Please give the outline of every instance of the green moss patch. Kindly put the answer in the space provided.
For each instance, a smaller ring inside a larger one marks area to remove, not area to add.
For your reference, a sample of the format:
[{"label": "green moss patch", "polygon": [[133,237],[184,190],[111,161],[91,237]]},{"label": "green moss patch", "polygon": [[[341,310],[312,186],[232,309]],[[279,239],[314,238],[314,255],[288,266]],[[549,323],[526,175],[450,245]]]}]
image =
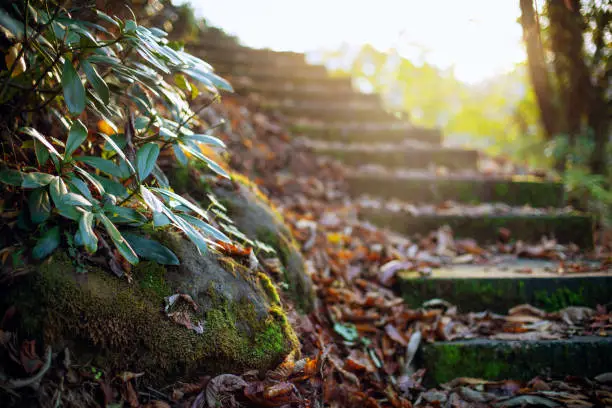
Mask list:
[{"label": "green moss patch", "polygon": [[596,337],[576,337],[569,339],[546,341],[513,341],[471,340],[452,342],[438,342],[426,345],[418,357],[427,372],[426,381],[427,386],[434,386],[461,377],[481,378],[487,380],[499,380],[514,379],[527,381],[537,376],[562,378],[568,374],[587,377],[593,377],[607,370],[612,364],[612,339]]},{"label": "green moss patch", "polygon": [[527,303],[549,311],[556,311],[569,306],[585,306],[594,307],[600,304],[608,304],[612,287],[612,277],[604,276],[540,277],[505,278],[501,277],[491,278],[458,278],[400,278],[398,283],[399,289],[407,304],[411,307],[418,307],[428,300],[434,298],[441,298],[459,306],[462,311],[472,311],[489,310],[501,313],[506,313],[508,309],[519,304]]},{"label": "green moss patch", "polygon": [[163,297],[178,288],[176,281],[165,279],[172,272],[154,263],[144,263],[134,269],[134,281],[131,285],[98,268],[90,268],[86,274],[76,275],[68,257],[60,253],[53,256],[17,284],[3,289],[0,313],[14,305],[20,313],[22,334],[58,348],[67,346],[83,361],[93,359],[96,365],[115,372],[125,370],[147,372],[146,381],[154,383],[173,380],[196,373],[239,372],[250,369],[265,370],[271,368],[299,346],[292,329],[275,304],[262,312],[255,307],[262,301],[255,301],[256,292],[239,297],[228,298],[217,290],[224,287],[224,282],[209,281],[209,296],[194,291],[193,297],[200,307],[198,318],[203,321],[204,332],[199,334],[176,323],[163,313]]}]

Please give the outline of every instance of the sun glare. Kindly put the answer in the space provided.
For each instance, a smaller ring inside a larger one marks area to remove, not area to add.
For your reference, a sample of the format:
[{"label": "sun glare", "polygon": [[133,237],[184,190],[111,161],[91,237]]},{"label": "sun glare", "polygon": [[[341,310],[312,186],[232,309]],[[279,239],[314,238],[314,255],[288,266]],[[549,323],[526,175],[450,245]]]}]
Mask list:
[{"label": "sun glare", "polygon": [[521,29],[516,20],[519,16],[518,1],[510,0],[427,0],[380,0],[376,1],[314,0],[303,2],[280,0],[191,0],[197,14],[212,23],[239,37],[244,44],[255,47],[264,47],[280,50],[310,51],[338,48],[343,42],[354,46],[369,43],[382,51],[394,47],[415,62],[426,61],[444,69],[454,66],[455,75],[463,81],[476,82],[509,70],[517,63],[526,59],[521,42]]}]

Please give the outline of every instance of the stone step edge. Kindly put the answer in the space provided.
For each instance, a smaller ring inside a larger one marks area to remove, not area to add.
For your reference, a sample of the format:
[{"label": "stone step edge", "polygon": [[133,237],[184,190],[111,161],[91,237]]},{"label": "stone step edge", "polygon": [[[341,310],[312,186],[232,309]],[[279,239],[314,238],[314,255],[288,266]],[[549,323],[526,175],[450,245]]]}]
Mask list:
[{"label": "stone step edge", "polygon": [[529,205],[535,208],[563,207],[565,194],[563,184],[557,182],[543,181],[525,181],[502,178],[474,178],[470,176],[460,177],[406,175],[358,173],[348,168],[346,179],[349,189],[349,193],[354,197],[365,195],[387,199],[394,198],[405,202],[442,203],[449,200],[464,203],[477,203],[492,202],[503,203],[513,206],[520,206]]},{"label": "stone step edge", "polygon": [[401,234],[412,236],[419,235],[423,236],[446,225],[450,226],[457,238],[472,238],[482,244],[493,244],[497,242],[500,228],[504,228],[510,231],[512,239],[525,241],[531,243],[538,243],[543,236],[554,237],[562,244],[573,243],[583,249],[591,249],[594,245],[592,216],[583,214],[541,215],[526,215],[522,216],[514,215],[468,216],[452,216],[444,215],[414,216],[410,214],[385,210],[360,208],[359,213],[361,217],[380,227],[388,228]]},{"label": "stone step edge", "polygon": [[512,272],[491,272],[492,277],[461,277],[461,272],[457,271],[457,277],[450,277],[450,271],[442,277],[436,277],[435,269],[431,277],[421,277],[417,272],[403,272],[398,274],[396,287],[409,307],[417,308],[430,299],[443,299],[458,307],[461,312],[489,310],[496,313],[506,313],[511,308],[520,304],[529,304],[550,312],[556,311],[569,306],[582,306],[593,307],[610,302],[610,293],[612,293],[612,275],[571,273],[556,276],[551,273],[544,276],[532,276],[526,273]]},{"label": "stone step edge", "polygon": [[561,379],[568,375],[592,378],[609,370],[612,365],[612,337],[579,336],[567,339],[531,341],[508,341],[479,339],[450,342],[441,342],[425,345],[417,356],[417,363],[426,369],[426,385],[433,386],[448,382],[459,377],[481,378],[487,380],[502,380],[511,379],[527,381],[537,376]]}]

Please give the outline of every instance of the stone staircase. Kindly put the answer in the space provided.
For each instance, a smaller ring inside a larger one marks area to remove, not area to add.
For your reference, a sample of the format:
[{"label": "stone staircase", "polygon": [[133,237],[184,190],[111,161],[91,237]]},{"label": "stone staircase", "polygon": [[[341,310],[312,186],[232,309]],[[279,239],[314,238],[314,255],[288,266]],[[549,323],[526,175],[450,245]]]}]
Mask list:
[{"label": "stone staircase", "polygon": [[[495,243],[501,227],[511,231],[511,239],[537,243],[542,236],[553,237],[560,243],[575,243],[585,250],[594,246],[591,216],[564,210],[564,187],[555,181],[510,175],[490,176],[480,171],[481,154],[474,150],[445,147],[441,130],[419,127],[386,111],[380,97],[353,90],[350,78],[330,77],[324,67],[308,64],[302,54],[241,47],[235,40],[215,33],[186,48],[213,65],[218,72],[228,79],[240,94],[260,94],[263,106],[289,117],[293,124],[293,134],[321,155],[335,158],[346,164],[350,194],[361,204],[360,215],[374,224],[408,235],[423,235],[449,224],[456,237],[474,238],[481,244]],[[551,273],[552,262],[523,260],[519,267],[532,273],[511,273],[518,267],[515,260],[505,267],[487,267],[470,265],[436,271],[427,278],[410,272],[401,277],[398,287],[410,307],[419,307],[423,301],[435,297],[442,297],[466,311],[487,309],[503,313],[518,303],[529,303],[549,310],[575,304],[593,307],[610,302],[612,291],[612,273],[608,272],[574,275]],[[597,375],[605,366],[612,367],[612,341],[599,337],[577,337],[571,342],[534,342],[530,345],[506,341],[442,342],[424,347],[424,364],[430,371],[430,380],[439,382],[462,376],[483,377],[501,379],[510,376],[528,378],[538,375],[560,375],[564,374]],[[413,205],[442,204],[450,200],[467,205],[496,203],[504,209],[476,215],[468,213],[414,214]],[[596,364],[581,364],[586,359],[600,356]],[[522,211],[525,205],[543,209],[539,211]],[[510,355],[519,365],[506,367]],[[537,364],[534,354],[542,357]]]}]

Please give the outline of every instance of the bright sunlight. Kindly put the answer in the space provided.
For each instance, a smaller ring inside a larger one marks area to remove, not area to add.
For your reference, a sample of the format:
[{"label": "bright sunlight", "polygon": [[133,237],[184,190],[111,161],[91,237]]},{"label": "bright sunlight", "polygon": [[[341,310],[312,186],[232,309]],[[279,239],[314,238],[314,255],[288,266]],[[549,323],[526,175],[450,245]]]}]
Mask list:
[{"label": "bright sunlight", "polygon": [[306,2],[279,0],[190,0],[198,16],[206,18],[209,22],[240,38],[246,46],[279,50],[312,51],[336,49],[343,43],[359,46],[368,42],[382,51],[395,46],[402,54],[413,62],[426,61],[443,69],[454,66],[456,78],[466,82],[474,83],[511,70],[517,62],[525,61],[525,54],[521,39],[521,27],[516,21],[520,14],[518,2],[507,0],[468,0],[464,1],[448,0],[425,1],[413,0],[379,0],[375,2],[340,0],[313,0]]}]

